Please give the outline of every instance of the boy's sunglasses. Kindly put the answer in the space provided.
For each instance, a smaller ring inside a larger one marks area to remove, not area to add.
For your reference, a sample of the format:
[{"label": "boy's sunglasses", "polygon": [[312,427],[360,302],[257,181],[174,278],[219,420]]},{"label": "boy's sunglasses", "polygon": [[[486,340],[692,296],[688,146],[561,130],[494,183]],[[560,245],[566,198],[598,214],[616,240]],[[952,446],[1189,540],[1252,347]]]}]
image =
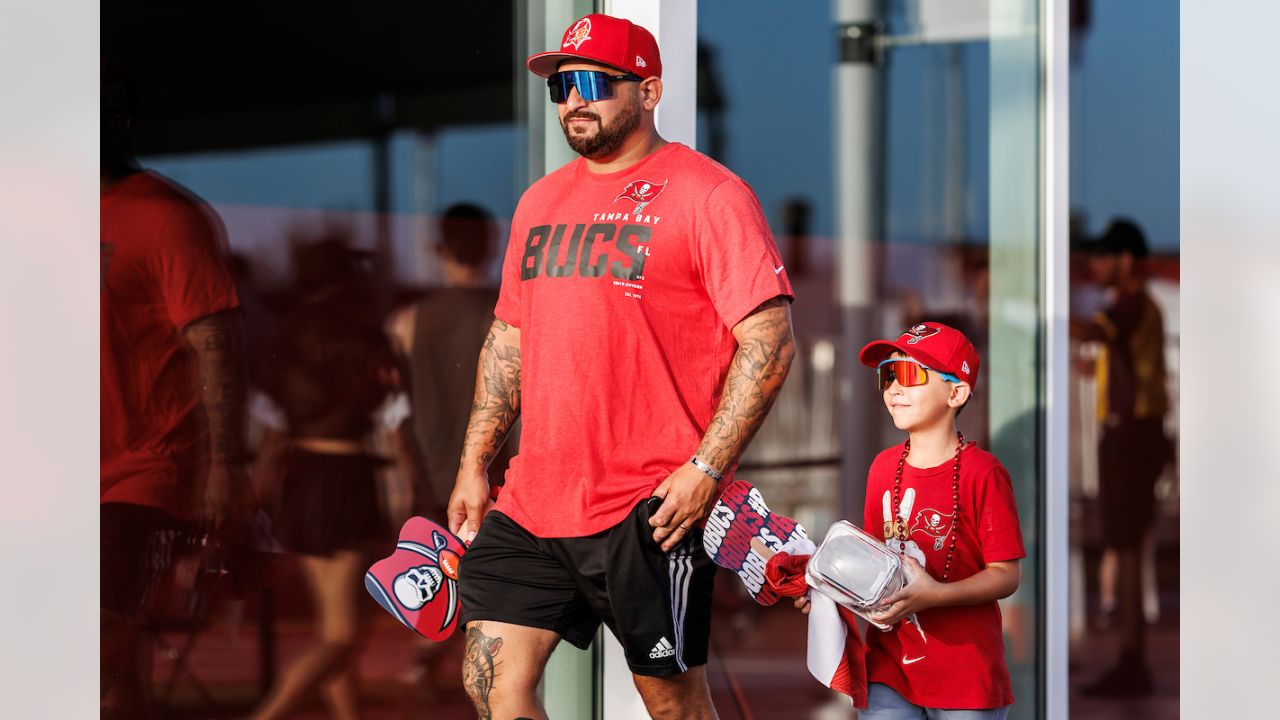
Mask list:
[{"label": "boy's sunglasses", "polygon": [[913,387],[927,384],[929,371],[935,372],[945,381],[955,383],[961,382],[960,377],[929,368],[910,358],[888,358],[877,365],[877,384],[880,391],[887,390],[896,379],[902,387]]},{"label": "boy's sunglasses", "polygon": [[617,75],[611,75],[603,71],[588,70],[559,71],[546,78],[551,101],[558,104],[567,101],[571,89],[576,87],[583,100],[589,102],[613,98],[613,90],[610,81],[643,81],[641,77],[632,73],[625,73]]}]

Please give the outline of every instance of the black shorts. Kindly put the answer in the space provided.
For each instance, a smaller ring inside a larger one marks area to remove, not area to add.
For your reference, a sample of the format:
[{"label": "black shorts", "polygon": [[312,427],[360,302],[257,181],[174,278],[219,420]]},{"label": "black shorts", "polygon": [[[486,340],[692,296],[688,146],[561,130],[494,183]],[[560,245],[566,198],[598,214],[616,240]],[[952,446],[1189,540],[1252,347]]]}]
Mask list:
[{"label": "black shorts", "polygon": [[654,540],[648,520],[660,503],[655,499],[640,502],[619,525],[589,537],[539,539],[499,512],[490,512],[460,563],[461,622],[489,620],[554,631],[578,648],[587,649],[602,621],[621,643],[632,673],[648,676],[670,676],[707,663],[712,591],[715,568],[703,549],[702,532],[694,528],[675,549],[664,553]]},{"label": "black shorts", "polygon": [[1164,433],[1162,422],[1158,419],[1140,419],[1104,428],[1099,443],[1099,499],[1104,543],[1110,548],[1137,548],[1153,524],[1157,505],[1154,489],[1166,463],[1171,456],[1171,446]]},{"label": "black shorts", "polygon": [[383,538],[394,538],[379,505],[377,471],[382,461],[370,455],[317,453],[295,448],[286,459],[279,506],[272,517],[275,538],[288,550],[297,554],[328,557],[341,550],[359,550]]}]

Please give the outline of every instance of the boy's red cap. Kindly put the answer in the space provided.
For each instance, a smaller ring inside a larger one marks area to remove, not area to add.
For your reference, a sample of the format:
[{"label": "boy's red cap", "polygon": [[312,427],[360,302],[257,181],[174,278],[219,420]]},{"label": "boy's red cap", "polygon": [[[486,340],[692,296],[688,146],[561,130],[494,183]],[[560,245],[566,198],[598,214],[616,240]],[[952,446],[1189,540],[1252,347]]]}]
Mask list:
[{"label": "boy's red cap", "polygon": [[975,389],[979,372],[980,358],[974,346],[964,334],[949,326],[934,322],[923,322],[913,326],[893,340],[876,340],[863,347],[859,355],[860,363],[875,368],[895,351],[901,352],[919,361],[927,367],[958,376],[962,380]]},{"label": "boy's red cap", "polygon": [[600,63],[646,78],[661,75],[661,61],[657,44],[652,34],[644,28],[625,19],[597,13],[588,15],[576,21],[564,33],[560,49],[536,54],[529,57],[526,62],[528,69],[535,74],[545,78],[555,73],[561,61],[574,59]]}]

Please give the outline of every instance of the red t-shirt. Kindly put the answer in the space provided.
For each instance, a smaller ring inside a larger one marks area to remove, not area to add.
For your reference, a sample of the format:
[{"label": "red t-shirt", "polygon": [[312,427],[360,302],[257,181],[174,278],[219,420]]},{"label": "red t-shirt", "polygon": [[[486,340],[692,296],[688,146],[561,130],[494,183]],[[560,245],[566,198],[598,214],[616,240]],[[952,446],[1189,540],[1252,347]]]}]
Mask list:
[{"label": "red t-shirt", "polygon": [[683,145],[671,143],[624,171],[594,175],[579,158],[545,177],[526,190],[514,214],[495,316],[521,330],[521,445],[495,507],[529,531],[541,537],[585,536],[612,527],[697,450],[719,401],[724,378],[737,345],[731,329],[765,300],[793,295],[780,256],[757,199],[747,185],[721,165]]},{"label": "red t-shirt", "polygon": [[[959,523],[953,523],[952,460],[926,470],[904,465],[898,516],[906,522],[910,540],[903,549],[900,542],[892,539],[892,489],[902,444],[879,453],[869,471],[864,523],[867,531],[883,537],[892,549],[915,557],[935,579],[941,580],[951,534],[958,524],[959,533],[947,582],[962,580],[982,570],[987,563],[1020,559],[1025,555],[1010,476],[994,455],[971,444],[961,452],[959,487]],[[867,681],[887,684],[913,704],[926,708],[983,709],[1007,706],[1015,700],[1005,659],[1000,608],[994,601],[978,605],[932,608],[918,613],[920,627],[904,620],[889,631],[868,628]]]},{"label": "red t-shirt", "polygon": [[190,514],[190,473],[195,464],[198,443],[196,411],[200,400],[196,364],[181,331],[192,321],[239,305],[227,260],[220,223],[209,206],[153,172],[137,172],[107,189],[101,194],[100,391],[101,502],[117,501],[162,508],[182,518]]}]

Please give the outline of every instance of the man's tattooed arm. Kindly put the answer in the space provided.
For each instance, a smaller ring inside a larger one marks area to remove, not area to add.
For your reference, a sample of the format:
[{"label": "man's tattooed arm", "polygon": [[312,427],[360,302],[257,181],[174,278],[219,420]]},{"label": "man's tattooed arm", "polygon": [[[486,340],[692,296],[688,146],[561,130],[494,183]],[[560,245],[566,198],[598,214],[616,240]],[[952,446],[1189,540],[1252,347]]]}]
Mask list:
[{"label": "man's tattooed arm", "polygon": [[697,453],[697,457],[718,471],[724,472],[735,463],[763,422],[778,394],[787,375],[795,353],[795,343],[792,331],[789,299],[779,296],[763,303],[733,329],[739,345],[728,370],[720,402]]},{"label": "man's tattooed arm", "polygon": [[477,377],[470,418],[466,431],[460,465],[465,468],[485,469],[494,458],[519,414],[521,391],[521,358],[519,329],[495,318],[482,348],[478,364]]},{"label": "man's tattooed arm", "polygon": [[223,311],[194,321],[184,329],[184,335],[194,350],[197,359],[199,388],[208,441],[206,449],[208,465],[203,496],[203,516],[217,525],[251,503],[251,491],[245,466],[244,417],[246,394],[245,370],[238,325],[233,311]]},{"label": "man's tattooed arm", "polygon": [[473,700],[479,720],[492,720],[492,710],[490,706],[489,696],[493,688],[500,664],[497,659],[503,643],[502,638],[489,638],[474,624],[469,624],[466,631],[466,640],[463,667],[463,681],[467,694]]}]

